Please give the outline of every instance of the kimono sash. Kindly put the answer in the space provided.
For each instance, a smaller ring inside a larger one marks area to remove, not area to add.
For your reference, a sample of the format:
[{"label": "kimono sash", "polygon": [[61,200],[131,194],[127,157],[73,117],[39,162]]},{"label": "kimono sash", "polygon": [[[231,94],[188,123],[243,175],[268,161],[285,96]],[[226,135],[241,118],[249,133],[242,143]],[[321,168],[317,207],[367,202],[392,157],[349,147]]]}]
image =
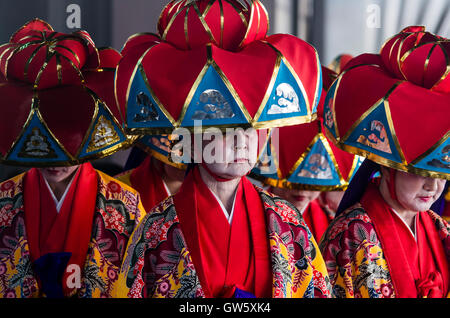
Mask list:
[{"label": "kimono sash", "polygon": [[360,202],[372,220],[383,250],[396,293],[398,298],[437,297],[443,297],[447,294],[449,278],[447,261],[442,244],[432,220],[427,212],[419,212],[416,218],[416,225],[418,242],[416,243],[406,226],[394,213],[382,197],[376,185],[370,184]]},{"label": "kimono sash", "polygon": [[155,205],[162,201],[169,196],[166,190],[161,177],[156,171],[151,162],[151,156],[147,156],[147,158],[136,168],[131,172],[130,178],[131,186],[139,192],[143,205],[146,211],[150,211]]},{"label": "kimono sash", "polygon": [[[25,221],[30,249],[31,258],[35,263],[41,284],[44,291],[49,290],[53,293],[56,286],[48,287],[58,281],[62,286],[63,296],[57,292],[46,296],[53,297],[69,296],[73,290],[68,284],[68,277],[74,271],[65,271],[66,265],[76,264],[80,270],[84,267],[87,255],[87,251],[91,236],[92,226],[97,194],[98,180],[97,174],[89,162],[80,166],[74,177],[59,213],[56,210],[55,204],[39,170],[34,168],[27,172],[24,179],[24,201]],[[47,266],[40,265],[50,262],[61,263],[53,274],[46,271]],[[59,270],[61,276],[61,269],[64,269],[62,277],[54,277]],[[71,258],[67,261],[68,252]]]},{"label": "kimono sash", "polygon": [[322,236],[325,232],[331,220],[327,213],[321,206],[317,198],[309,203],[302,215],[305,222],[312,233],[316,241],[320,241]]},{"label": "kimono sash", "polygon": [[233,218],[230,226],[219,204],[200,176],[199,168],[197,166],[186,178],[180,190],[174,197],[174,202],[185,238],[206,297],[232,297],[241,295],[245,292],[250,293],[258,297],[270,297],[272,281],[271,268],[265,221],[261,199],[251,183],[246,178],[242,178],[237,190]]}]

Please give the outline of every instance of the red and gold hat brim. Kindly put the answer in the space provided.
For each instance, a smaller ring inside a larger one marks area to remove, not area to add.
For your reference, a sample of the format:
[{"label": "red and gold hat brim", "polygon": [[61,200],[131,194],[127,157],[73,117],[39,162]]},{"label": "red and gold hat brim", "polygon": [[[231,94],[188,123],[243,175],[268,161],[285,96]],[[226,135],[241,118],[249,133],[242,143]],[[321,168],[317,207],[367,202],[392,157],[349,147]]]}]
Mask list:
[{"label": "red and gold hat brim", "polygon": [[153,157],[169,165],[179,169],[186,170],[189,162],[183,162],[183,155],[181,150],[177,151],[173,149],[175,143],[179,142],[179,136],[169,135],[145,135],[137,140],[136,144],[139,148],[143,150]]},{"label": "red and gold hat brim", "polygon": [[224,50],[211,44],[191,50],[180,50],[168,43],[149,40],[146,52],[141,55],[143,48],[141,43],[135,54],[130,47],[118,67],[115,85],[117,101],[121,109],[128,133],[135,134],[153,134],[170,133],[179,126],[193,130],[196,121],[201,121],[203,128],[214,127],[224,128],[231,127],[253,127],[258,129],[305,123],[315,119],[322,85],[321,66],[315,49],[307,43],[290,35],[273,35],[262,41],[251,42],[240,51],[235,52]]},{"label": "red and gold hat brim", "polygon": [[263,4],[258,0],[243,1],[235,0],[219,0],[215,1],[205,0],[198,1],[182,0],[173,0],[163,9],[158,22],[158,30],[162,40],[169,43],[182,50],[187,50],[202,46],[207,43],[211,43],[217,46],[230,51],[236,51],[241,49],[250,42],[257,40],[264,39],[269,28],[269,21],[267,12]]},{"label": "red and gold hat brim", "polygon": [[311,123],[271,129],[268,142],[259,156],[258,163],[252,171],[251,176],[265,184],[280,188],[319,191],[342,191],[346,189],[354,174],[362,162],[362,158],[337,148],[323,133],[319,119]]}]

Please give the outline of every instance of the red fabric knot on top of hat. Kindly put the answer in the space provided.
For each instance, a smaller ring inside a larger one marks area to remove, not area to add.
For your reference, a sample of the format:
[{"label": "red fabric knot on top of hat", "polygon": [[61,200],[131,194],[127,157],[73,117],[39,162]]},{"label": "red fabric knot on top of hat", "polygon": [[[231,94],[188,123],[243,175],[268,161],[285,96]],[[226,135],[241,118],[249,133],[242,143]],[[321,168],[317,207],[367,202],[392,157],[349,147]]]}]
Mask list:
[{"label": "red fabric knot on top of hat", "polygon": [[191,129],[201,120],[203,129],[210,127],[251,127],[258,129],[308,123],[317,117],[316,111],[322,89],[321,80],[321,67],[317,52],[310,44],[291,35],[283,34],[268,35],[268,16],[260,0],[194,0],[170,1],[163,10],[159,19],[158,30],[159,34],[141,33],[131,36],[127,41],[122,51],[123,57],[117,69],[115,81],[115,90],[118,104],[125,119],[127,132],[131,134],[154,134],[169,133],[180,127]]},{"label": "red fabric knot on top of hat", "polygon": [[221,48],[231,51],[235,51],[252,41],[265,38],[269,25],[268,15],[263,5],[258,1],[221,0],[217,1],[203,0],[171,1],[162,11],[158,24],[158,30],[163,40],[167,41],[179,49],[190,49],[212,43]]},{"label": "red fabric knot on top of hat", "polygon": [[[382,60],[386,68],[391,72],[393,76],[399,79],[408,81],[414,84],[425,88],[448,93],[450,91],[449,74],[449,62],[450,42],[442,37],[425,31],[425,27],[419,26],[412,26],[404,29],[398,34],[388,40],[382,48],[380,54]],[[418,67],[418,65],[423,65],[423,67]]]},{"label": "red fabric knot on top of hat", "polygon": [[8,79],[13,79],[33,84],[35,88],[42,89],[56,86],[64,84],[73,85],[80,85],[84,80],[83,73],[79,70],[86,69],[97,69],[100,65],[100,59],[99,54],[91,38],[88,33],[84,31],[80,31],[70,34],[65,34],[53,31],[50,25],[39,19],[35,19],[17,31],[11,38],[9,43],[0,48],[1,61],[0,65],[0,69],[3,75]]},{"label": "red fabric knot on top of hat", "polygon": [[114,95],[114,77],[115,69],[122,55],[112,48],[97,48],[87,31],[79,31],[69,34],[57,32],[47,23],[39,19],[35,19],[27,23],[12,35],[9,42],[0,46],[0,135],[0,160],[9,164],[40,166],[49,166],[72,165],[103,157],[129,145],[130,141],[122,129],[121,119]]},{"label": "red fabric knot on top of hat", "polygon": [[450,102],[450,40],[425,31],[424,27],[412,26],[406,28],[386,41],[378,54],[362,54],[349,61],[340,75],[333,83],[327,94],[324,105],[324,123],[327,135],[342,149],[368,158],[382,165],[428,177],[443,178],[450,179],[450,118],[448,114]]}]

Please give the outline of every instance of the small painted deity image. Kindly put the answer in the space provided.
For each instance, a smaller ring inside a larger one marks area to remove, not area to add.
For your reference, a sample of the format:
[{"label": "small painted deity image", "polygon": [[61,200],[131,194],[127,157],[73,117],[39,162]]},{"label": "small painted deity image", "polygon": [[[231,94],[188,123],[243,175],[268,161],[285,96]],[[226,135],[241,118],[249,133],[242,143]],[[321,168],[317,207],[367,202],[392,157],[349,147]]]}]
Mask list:
[{"label": "small painted deity image", "polygon": [[375,149],[383,152],[391,154],[392,153],[389,141],[385,127],[383,123],[377,120],[372,120],[368,131],[365,127],[364,129],[364,133],[358,137],[357,142]]}]

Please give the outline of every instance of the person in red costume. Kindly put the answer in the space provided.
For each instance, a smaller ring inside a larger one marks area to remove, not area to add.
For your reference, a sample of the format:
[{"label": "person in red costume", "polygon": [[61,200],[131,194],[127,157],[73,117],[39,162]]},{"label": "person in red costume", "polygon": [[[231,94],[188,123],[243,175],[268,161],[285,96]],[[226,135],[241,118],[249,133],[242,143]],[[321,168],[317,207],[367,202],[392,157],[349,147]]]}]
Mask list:
[{"label": "person in red costume", "polygon": [[50,25],[40,19],[33,19],[12,35],[10,42],[0,47],[0,158],[3,163],[31,167],[31,169],[0,184],[0,297],[14,298],[47,297],[55,298],[70,297],[110,297],[129,238],[136,224],[145,214],[137,192],[124,184],[93,168],[89,160],[104,157],[130,144],[120,122],[113,90],[114,71],[122,55],[112,49],[97,49],[89,35],[83,31],[67,34],[54,31]]},{"label": "person in red costume", "polygon": [[[320,245],[337,297],[396,298],[444,298],[449,296],[449,272],[450,226],[443,218],[429,208],[442,194],[446,180],[450,179],[448,160],[450,119],[447,108],[450,104],[448,64],[447,58],[450,53],[449,42],[443,38],[425,31],[424,27],[410,26],[386,41],[379,54],[363,54],[348,62],[343,72],[333,84],[326,97],[324,111],[332,113],[333,121],[325,126],[327,135],[340,148],[366,157],[344,195],[335,218],[322,238]],[[382,175],[378,179],[373,176],[378,172]]]},{"label": "person in red costume", "polygon": [[143,161],[136,167],[128,170],[114,177],[135,189],[140,193],[143,204],[146,211],[150,211],[154,206],[168,197],[177,193],[184,179],[186,171],[186,165],[181,162],[175,162],[171,159],[173,142],[171,142],[169,135],[151,135],[140,138],[137,144],[139,148],[133,150],[130,154],[128,161],[132,162],[139,157],[139,149],[144,149]]},{"label": "person in red costume", "polygon": [[[260,297],[331,297],[323,261],[309,230],[297,209],[287,202],[253,185],[246,176],[256,162],[258,139],[256,129],[305,123],[313,120],[320,95],[320,63],[312,46],[297,38],[287,35],[267,36],[268,20],[266,11],[260,1],[172,1],[164,8],[159,21],[159,39],[148,35],[136,35],[126,44],[128,51],[117,69],[116,90],[120,108],[127,119],[127,128],[130,132],[149,134],[153,131],[160,133],[184,133],[182,142],[190,151],[190,159],[194,159],[178,192],[155,206],[141,222],[132,235],[118,280],[117,297],[171,298],[204,297],[212,298],[225,297],[247,298]],[[147,96],[148,108],[142,106],[137,96]]]},{"label": "person in red costume", "polygon": [[[312,123],[279,128],[272,131],[269,141],[269,146],[260,155],[260,160],[250,176],[269,186],[268,191],[288,201],[298,209],[316,240],[319,241],[323,234],[334,217],[337,207],[349,182],[359,166],[361,161],[359,157],[339,149],[328,140],[323,133],[323,106],[325,94],[322,94],[318,107],[319,119]],[[337,74],[322,66],[324,92],[330,87]],[[302,136],[297,138],[292,136]]]}]

